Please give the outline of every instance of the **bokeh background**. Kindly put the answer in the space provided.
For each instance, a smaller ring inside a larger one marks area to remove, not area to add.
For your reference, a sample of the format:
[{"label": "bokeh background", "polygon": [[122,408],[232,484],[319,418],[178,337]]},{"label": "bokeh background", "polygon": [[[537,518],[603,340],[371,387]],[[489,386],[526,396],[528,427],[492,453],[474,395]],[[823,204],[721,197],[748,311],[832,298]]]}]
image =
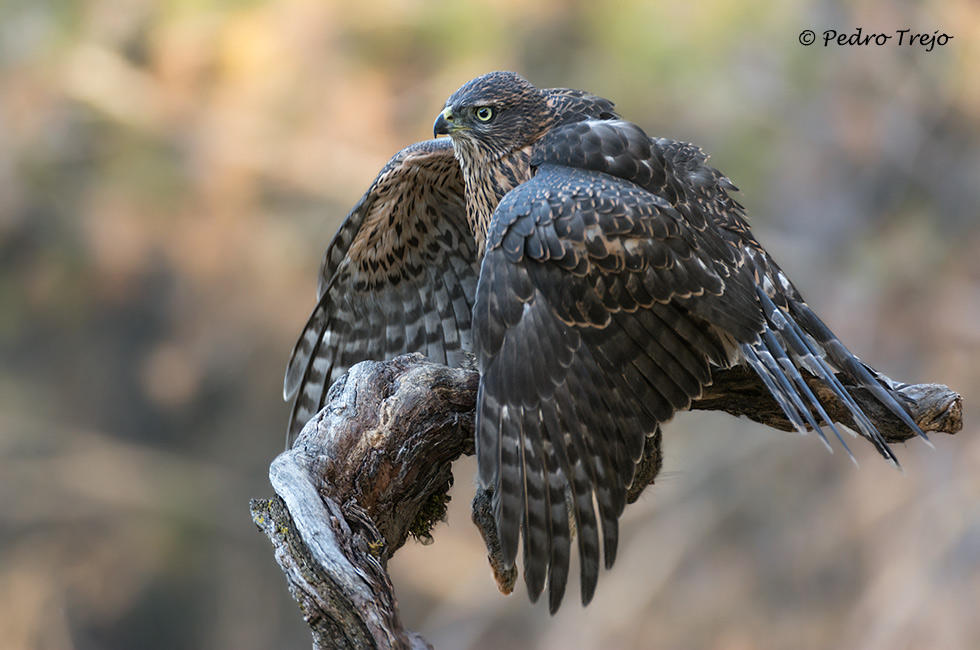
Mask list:
[{"label": "bokeh background", "polygon": [[[406,544],[390,565],[405,622],[440,648],[966,649],[980,647],[980,444],[974,416],[980,399],[980,9],[974,0],[819,2],[815,1],[705,0],[696,3],[463,1],[4,0],[0,7],[0,640],[9,650],[308,648],[309,635],[264,537],[249,521],[248,499],[271,496],[267,465],[283,447],[287,407],[281,400],[281,377],[295,337],[313,306],[317,263],[339,222],[393,152],[427,136],[446,97],[469,78],[494,69],[518,70],[537,85],[581,87],[615,100],[622,114],[654,134],[699,143],[740,188],[757,234],[827,322],[863,359],[903,382],[943,382],[964,394],[967,427],[957,437],[935,436],[935,451],[916,440],[899,450],[907,476],[886,467],[868,445],[854,444],[860,470],[816,441],[715,414],[682,414],[666,429],[666,474],[624,517],[621,554],[586,610],[571,595],[555,618],[520,592],[506,599],[496,592],[468,514],[474,463],[460,461],[449,522],[436,528],[434,545]],[[852,31],[906,30],[953,35],[945,46],[807,47],[797,42],[802,29]]]}]

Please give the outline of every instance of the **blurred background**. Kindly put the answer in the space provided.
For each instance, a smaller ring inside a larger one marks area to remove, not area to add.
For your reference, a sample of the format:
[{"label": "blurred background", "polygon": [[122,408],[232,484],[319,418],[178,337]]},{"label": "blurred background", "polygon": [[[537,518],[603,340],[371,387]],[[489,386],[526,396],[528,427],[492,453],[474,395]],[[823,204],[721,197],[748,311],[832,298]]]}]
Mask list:
[{"label": "blurred background", "polygon": [[[908,475],[891,470],[868,445],[853,444],[861,467],[826,452],[814,436],[800,437],[717,414],[682,414],[665,429],[666,473],[624,517],[620,555],[587,610],[577,605],[575,583],[559,615],[550,618],[545,604],[497,594],[468,513],[473,461],[459,462],[448,523],[436,528],[432,547],[410,542],[391,561],[392,576],[406,624],[440,648],[967,649],[980,643],[980,440],[973,414],[980,401],[980,9],[974,0],[820,2],[740,0],[675,3],[560,1],[543,2],[242,0],[5,0],[0,5],[0,496],[0,646],[10,649],[309,648],[309,635],[264,537],[249,520],[248,499],[272,496],[266,468],[283,446],[288,406],[281,401],[282,374],[295,337],[312,308],[319,258],[342,218],[395,150],[427,137],[445,98],[464,81],[492,69],[516,69],[537,85],[580,87],[615,100],[622,114],[655,135],[699,143],[741,190],[756,233],[831,327],[863,359],[902,382],[944,382],[964,395],[966,427],[957,437],[934,436],[935,451],[916,440],[898,450]],[[854,31],[904,30],[953,35],[945,46],[822,47],[823,30]],[[806,48],[797,41],[803,28],[816,31],[818,43]]]}]

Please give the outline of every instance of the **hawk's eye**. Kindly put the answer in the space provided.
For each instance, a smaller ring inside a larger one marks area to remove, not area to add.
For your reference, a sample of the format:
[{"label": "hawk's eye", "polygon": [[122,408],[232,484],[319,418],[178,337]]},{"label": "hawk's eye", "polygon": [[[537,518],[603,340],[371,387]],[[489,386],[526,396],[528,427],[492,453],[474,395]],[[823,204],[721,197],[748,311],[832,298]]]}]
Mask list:
[{"label": "hawk's eye", "polygon": [[492,108],[487,106],[483,106],[476,109],[475,113],[478,119],[483,122],[489,122],[494,116],[494,112]]}]

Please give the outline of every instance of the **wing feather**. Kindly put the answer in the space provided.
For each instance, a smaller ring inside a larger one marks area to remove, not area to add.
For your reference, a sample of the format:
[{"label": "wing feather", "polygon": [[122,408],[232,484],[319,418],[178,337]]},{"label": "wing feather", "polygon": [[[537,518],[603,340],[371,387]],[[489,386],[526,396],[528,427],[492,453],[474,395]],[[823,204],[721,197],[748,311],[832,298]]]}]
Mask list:
[{"label": "wing feather", "polygon": [[[499,482],[498,475],[518,476],[520,471],[502,465],[522,461],[516,454],[495,454],[496,462],[481,463],[481,480],[502,490],[499,500],[541,510],[523,514],[526,580],[534,598],[547,571],[552,609],[560,603],[567,577],[565,530],[555,514],[557,489],[567,488],[578,537],[583,603],[591,599],[597,581],[600,533],[607,568],[615,558],[619,518],[647,437],[699,394],[711,380],[712,369],[740,362],[750,366],[798,430],[813,429],[828,446],[823,428],[828,427],[847,450],[842,435],[802,374],[815,375],[851,412],[857,428],[890,462],[896,458],[837,377],[840,372],[871,388],[890,409],[905,413],[886,384],[875,378],[817,319],[747,229],[737,203],[727,198],[725,178],[702,165],[700,150],[667,146],[631,129],[602,156],[555,148],[549,155],[633,175],[630,180],[599,171],[559,165],[538,154],[536,176],[505,196],[494,214],[477,294],[475,342],[482,374],[481,397],[497,407],[480,409],[477,426],[485,446],[511,439],[510,407],[521,408],[522,423],[539,417],[541,426],[519,426],[522,448],[533,450],[533,472],[524,471],[523,482]],[[509,539],[505,561],[513,563],[520,537],[512,514],[497,521]],[[587,120],[572,126],[581,131],[599,131],[605,143],[619,127],[615,122],[598,125]],[[623,161],[637,150],[649,156],[648,167]],[[562,477],[541,490],[540,477]],[[671,170],[668,153],[687,166]],[[670,189],[657,195],[657,182]],[[672,175],[688,174],[684,184]]]},{"label": "wing feather", "polygon": [[[720,279],[700,257],[705,254],[669,205],[635,185],[603,174],[545,165],[536,177],[504,198],[495,215],[477,291],[474,341],[482,374],[478,427],[481,482],[495,487],[505,562],[513,562],[519,542],[513,504],[541,510],[523,514],[525,578],[534,596],[547,572],[552,609],[560,603],[567,576],[567,530],[556,514],[556,497],[567,485],[578,538],[583,603],[592,599],[598,576],[600,547],[607,567],[615,561],[619,519],[647,436],[678,409],[686,407],[710,379],[710,364],[726,351],[715,330],[694,315],[678,312],[677,296],[705,295],[705,285],[721,296]],[[522,471],[505,465],[523,460],[511,451],[519,445],[533,464]],[[658,265],[669,275],[668,288],[659,274],[647,272]],[[538,481],[546,472],[548,488],[539,490]],[[527,425],[533,417],[541,426]],[[521,412],[520,423],[511,414]]]},{"label": "wing feather", "polygon": [[322,407],[329,386],[353,364],[368,359],[389,359],[406,352],[420,352],[439,362],[455,366],[465,365],[471,342],[472,306],[478,272],[476,245],[466,219],[463,180],[450,142],[446,139],[421,142],[402,150],[391,159],[344,221],[325,253],[318,286],[318,302],[292,352],[284,380],[284,397],[295,397],[289,425],[290,438]]}]

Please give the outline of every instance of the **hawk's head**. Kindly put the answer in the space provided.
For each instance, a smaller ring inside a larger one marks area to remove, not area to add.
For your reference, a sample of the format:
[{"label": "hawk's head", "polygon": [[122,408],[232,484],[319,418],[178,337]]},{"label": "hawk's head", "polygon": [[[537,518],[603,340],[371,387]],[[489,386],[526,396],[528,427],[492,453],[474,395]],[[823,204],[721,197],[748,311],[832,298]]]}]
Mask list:
[{"label": "hawk's head", "polygon": [[546,94],[536,88],[516,73],[508,72],[493,72],[467,82],[448,99],[444,109],[435,121],[434,136],[450,135],[458,154],[474,163],[496,159],[531,144],[547,131],[554,119],[553,110],[548,103]]}]

